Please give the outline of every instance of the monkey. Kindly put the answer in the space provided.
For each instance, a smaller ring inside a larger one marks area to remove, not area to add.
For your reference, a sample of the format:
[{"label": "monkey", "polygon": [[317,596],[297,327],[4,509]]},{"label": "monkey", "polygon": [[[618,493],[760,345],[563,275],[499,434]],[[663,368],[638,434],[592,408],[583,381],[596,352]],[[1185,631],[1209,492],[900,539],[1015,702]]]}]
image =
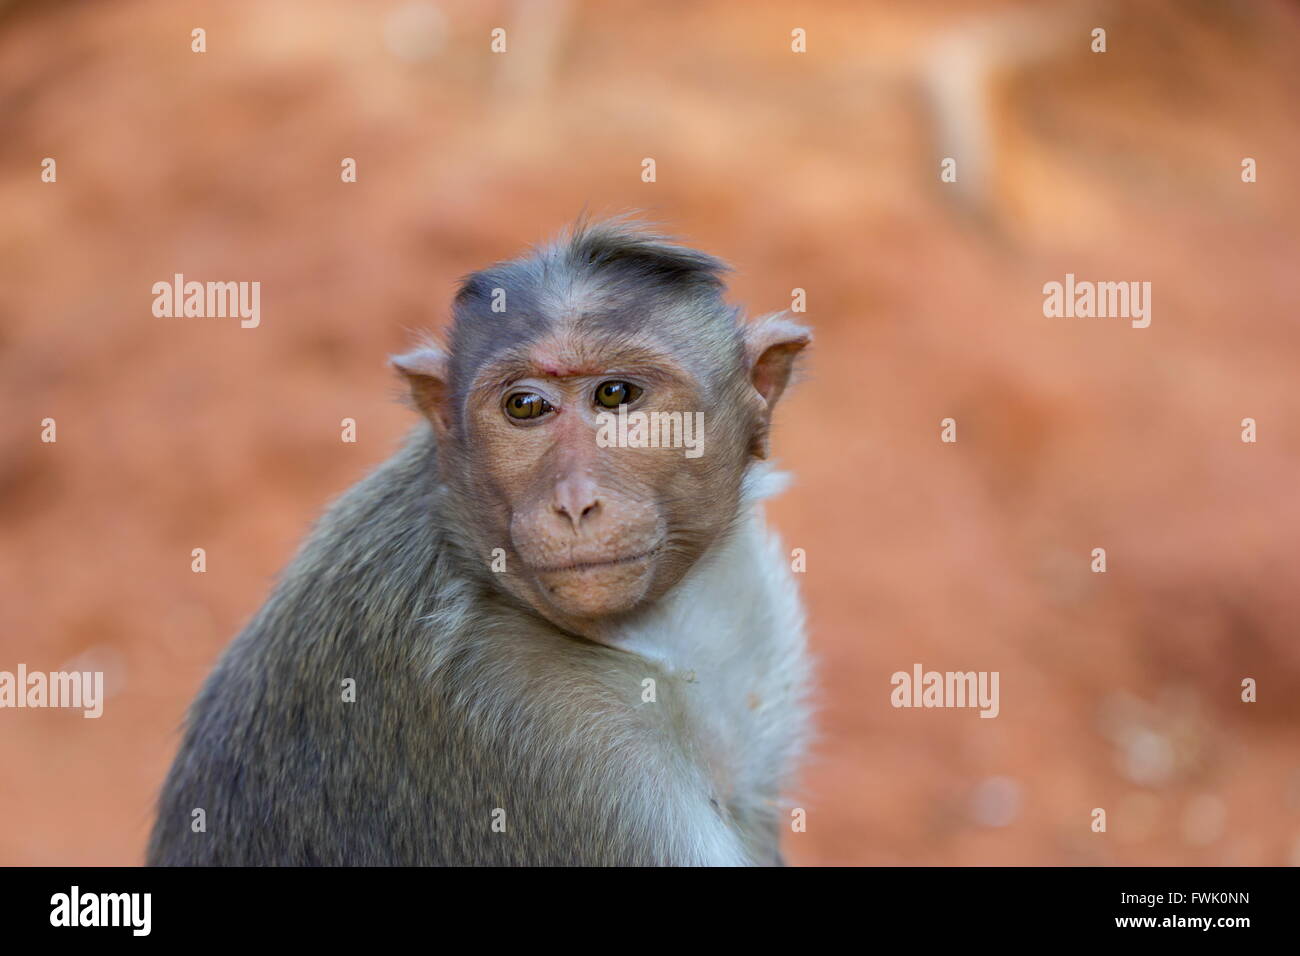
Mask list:
[{"label": "monkey", "polygon": [[[445,346],[430,339],[391,360],[419,422],[396,453],[327,509],[252,620],[224,652],[188,710],[179,751],[163,785],[147,853],[149,865],[508,866],[779,866],[789,786],[810,738],[810,665],[803,608],[782,543],[764,522],[760,503],[783,482],[769,461],[772,414],[812,333],[781,312],[754,320],[724,300],[726,264],[626,216],[578,223],[525,254],[466,276],[455,295]],[[597,442],[604,423],[637,414],[703,413],[702,453],[692,457],[668,442]]]}]

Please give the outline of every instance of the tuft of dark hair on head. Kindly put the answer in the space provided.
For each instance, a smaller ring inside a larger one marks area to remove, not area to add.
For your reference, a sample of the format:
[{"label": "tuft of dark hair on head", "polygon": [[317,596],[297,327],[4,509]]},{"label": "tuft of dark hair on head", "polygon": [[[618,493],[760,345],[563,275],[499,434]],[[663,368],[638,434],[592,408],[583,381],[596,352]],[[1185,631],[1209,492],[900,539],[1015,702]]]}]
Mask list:
[{"label": "tuft of dark hair on head", "polygon": [[553,248],[571,268],[624,271],[637,277],[672,286],[689,286],[704,291],[720,292],[724,286],[721,276],[730,269],[724,262],[703,252],[679,245],[669,236],[656,232],[651,224],[632,218],[630,214],[594,222],[581,217],[567,234],[558,240]]}]

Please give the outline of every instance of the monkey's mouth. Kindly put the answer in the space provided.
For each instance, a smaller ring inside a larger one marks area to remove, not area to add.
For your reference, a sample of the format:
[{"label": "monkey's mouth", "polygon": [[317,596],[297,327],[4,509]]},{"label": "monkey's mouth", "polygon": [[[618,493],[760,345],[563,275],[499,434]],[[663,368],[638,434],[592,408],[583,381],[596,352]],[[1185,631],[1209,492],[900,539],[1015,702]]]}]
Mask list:
[{"label": "monkey's mouth", "polygon": [[537,574],[545,574],[569,572],[575,572],[629,565],[649,559],[658,553],[662,546],[657,546],[649,550],[635,554],[618,558],[576,562],[562,565],[529,566],[529,570]]}]

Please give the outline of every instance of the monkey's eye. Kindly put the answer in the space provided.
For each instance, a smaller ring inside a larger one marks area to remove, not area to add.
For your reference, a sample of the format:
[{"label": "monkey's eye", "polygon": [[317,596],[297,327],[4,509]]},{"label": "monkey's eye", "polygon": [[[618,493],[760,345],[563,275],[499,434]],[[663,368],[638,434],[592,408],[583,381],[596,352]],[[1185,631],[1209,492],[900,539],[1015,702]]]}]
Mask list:
[{"label": "monkey's eye", "polygon": [[506,399],[505,408],[507,415],[513,419],[520,420],[526,420],[539,418],[552,410],[552,406],[538,394],[530,392],[517,392],[512,394]]},{"label": "monkey's eye", "polygon": [[632,404],[641,395],[643,390],[638,386],[625,381],[607,381],[597,387],[594,398],[598,405],[608,408],[616,408],[621,405]]}]

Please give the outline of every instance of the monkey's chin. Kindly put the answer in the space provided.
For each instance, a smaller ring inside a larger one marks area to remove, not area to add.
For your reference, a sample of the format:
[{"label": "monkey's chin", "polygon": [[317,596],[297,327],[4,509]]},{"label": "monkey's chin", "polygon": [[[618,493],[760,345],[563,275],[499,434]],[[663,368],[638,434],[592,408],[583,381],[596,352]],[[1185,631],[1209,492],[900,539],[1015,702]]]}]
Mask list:
[{"label": "monkey's chin", "polygon": [[545,602],[556,614],[547,616],[561,618],[567,627],[626,614],[636,609],[646,598],[654,577],[654,555],[645,556],[606,563],[591,563],[568,568],[533,572],[536,586]]}]

